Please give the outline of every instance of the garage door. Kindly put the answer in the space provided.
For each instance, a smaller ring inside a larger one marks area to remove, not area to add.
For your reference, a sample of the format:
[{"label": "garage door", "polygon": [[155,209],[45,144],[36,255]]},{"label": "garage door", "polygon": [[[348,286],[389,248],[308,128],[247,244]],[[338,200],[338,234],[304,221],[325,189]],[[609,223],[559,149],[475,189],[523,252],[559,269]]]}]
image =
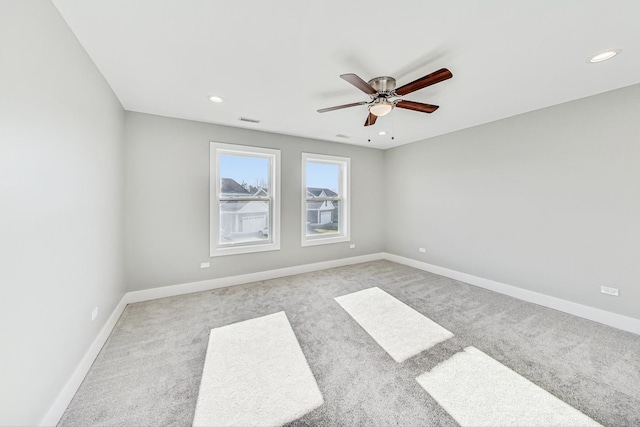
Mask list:
[{"label": "garage door", "polygon": [[263,215],[259,216],[249,216],[243,217],[242,221],[243,225],[242,232],[257,232],[262,230],[266,225],[266,216]]},{"label": "garage door", "polygon": [[332,211],[321,211],[320,214],[320,224],[324,224],[331,223]]}]

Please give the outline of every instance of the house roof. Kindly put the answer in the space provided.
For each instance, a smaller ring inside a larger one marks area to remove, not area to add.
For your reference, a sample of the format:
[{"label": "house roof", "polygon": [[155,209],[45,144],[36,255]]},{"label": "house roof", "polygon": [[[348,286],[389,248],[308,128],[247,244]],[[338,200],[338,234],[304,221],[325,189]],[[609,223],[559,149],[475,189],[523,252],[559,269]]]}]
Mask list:
[{"label": "house roof", "polygon": [[248,191],[241,185],[234,180],[229,178],[221,178],[221,193],[226,194],[235,194],[250,195],[249,191]]},{"label": "house roof", "polygon": [[[335,209],[335,205],[330,201],[324,202],[326,201],[310,201],[312,202],[307,202],[306,207],[307,210],[333,210]],[[322,207],[326,202],[326,205],[323,209]]]},{"label": "house roof", "polygon": [[267,202],[257,201],[227,201],[221,203],[220,210],[224,213],[267,213],[269,209]]},{"label": "house roof", "polygon": [[[309,197],[337,197],[338,195],[337,193],[329,189],[325,188],[307,187],[308,198]],[[324,192],[324,195],[321,194]],[[311,194],[311,196],[308,195]]]}]

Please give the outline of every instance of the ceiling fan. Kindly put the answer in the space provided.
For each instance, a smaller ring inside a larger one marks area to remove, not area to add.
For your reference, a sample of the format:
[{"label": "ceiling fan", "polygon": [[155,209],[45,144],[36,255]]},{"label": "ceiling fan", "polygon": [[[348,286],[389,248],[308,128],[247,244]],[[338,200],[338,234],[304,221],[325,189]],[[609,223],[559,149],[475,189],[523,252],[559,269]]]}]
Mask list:
[{"label": "ceiling fan", "polygon": [[400,99],[401,97],[408,94],[445,80],[450,78],[454,75],[447,69],[443,68],[402,86],[396,89],[396,80],[391,77],[385,76],[373,78],[368,83],[353,73],[340,75],[341,78],[366,93],[371,97],[371,101],[366,101],[353,103],[316,110],[320,113],[367,104],[369,110],[369,114],[363,126],[369,126],[375,124],[377,117],[383,116],[389,113],[395,107],[426,113],[431,113],[438,109],[439,106]]}]

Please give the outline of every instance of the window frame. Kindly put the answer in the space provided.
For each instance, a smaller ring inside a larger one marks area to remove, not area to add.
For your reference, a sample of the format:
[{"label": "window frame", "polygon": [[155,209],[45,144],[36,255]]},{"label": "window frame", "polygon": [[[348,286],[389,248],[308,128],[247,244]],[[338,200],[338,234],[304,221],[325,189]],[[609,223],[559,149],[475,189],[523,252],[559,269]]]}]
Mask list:
[{"label": "window frame", "polygon": [[[302,184],[301,246],[304,247],[339,243],[350,242],[351,238],[350,211],[351,213],[351,159],[347,157],[342,157],[322,154],[308,153],[302,152],[301,170]],[[338,201],[340,206],[339,217],[339,234],[311,236],[307,236],[307,200],[323,201],[327,200]],[[318,198],[308,199],[307,196],[306,167],[308,162],[338,165],[340,169],[338,180],[339,191],[337,197]]]},{"label": "window frame", "polygon": [[[280,150],[275,149],[210,141],[210,186],[209,190],[210,198],[210,257],[233,255],[278,250],[280,249],[281,173],[281,157]],[[220,156],[225,154],[252,157],[261,157],[269,159],[269,185],[270,193],[269,197],[261,198],[249,197],[243,198],[234,197],[233,200],[257,199],[270,201],[269,222],[269,239],[264,242],[243,242],[232,244],[220,244],[220,211],[221,193],[221,182],[219,162]]]}]

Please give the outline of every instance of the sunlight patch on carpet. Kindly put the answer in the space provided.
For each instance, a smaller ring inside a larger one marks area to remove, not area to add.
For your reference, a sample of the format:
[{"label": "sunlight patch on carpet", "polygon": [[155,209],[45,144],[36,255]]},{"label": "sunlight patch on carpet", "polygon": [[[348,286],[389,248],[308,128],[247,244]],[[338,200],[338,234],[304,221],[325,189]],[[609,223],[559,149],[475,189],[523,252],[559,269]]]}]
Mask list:
[{"label": "sunlight patch on carpet", "polygon": [[377,287],[367,289],[335,298],[342,307],[396,362],[401,362],[420,353],[453,336],[453,334],[417,311]]},{"label": "sunlight patch on carpet", "polygon": [[458,353],[417,378],[418,383],[462,426],[599,426],[600,424],[474,347],[467,347],[464,351]]},{"label": "sunlight patch on carpet", "polygon": [[295,420],[323,404],[323,397],[284,311],[273,314],[225,326],[211,330],[193,423],[194,426],[265,426],[280,425]]}]

